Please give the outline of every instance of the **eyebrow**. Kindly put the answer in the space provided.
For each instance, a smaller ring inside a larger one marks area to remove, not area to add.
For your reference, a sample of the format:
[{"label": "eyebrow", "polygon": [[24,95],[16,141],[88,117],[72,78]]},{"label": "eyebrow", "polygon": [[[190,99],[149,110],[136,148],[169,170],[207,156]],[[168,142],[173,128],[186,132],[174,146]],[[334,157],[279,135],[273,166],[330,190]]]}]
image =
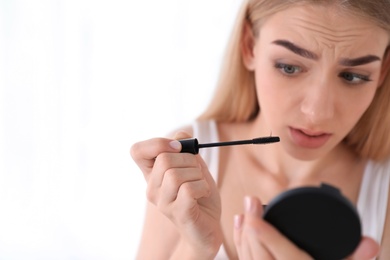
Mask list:
[{"label": "eyebrow", "polygon": [[381,60],[378,56],[372,55],[367,55],[365,56],[353,59],[348,59],[346,58],[341,60],[340,63],[341,65],[351,67],[367,64],[375,61],[379,61]]},{"label": "eyebrow", "polygon": [[[291,51],[296,54],[308,59],[317,60],[319,59],[318,55],[311,51],[305,49],[296,45],[289,41],[285,40],[274,40],[276,41],[271,42],[276,45],[281,46]],[[381,60],[378,56],[372,55],[368,55],[352,59],[346,58],[341,59],[339,63],[344,66],[351,67],[367,64],[375,61],[379,61]]]},{"label": "eyebrow", "polygon": [[272,42],[273,44],[278,45],[284,47],[289,50],[296,54],[306,58],[314,60],[318,60],[318,56],[314,53],[310,51],[296,45],[289,41],[285,40],[276,40]]}]

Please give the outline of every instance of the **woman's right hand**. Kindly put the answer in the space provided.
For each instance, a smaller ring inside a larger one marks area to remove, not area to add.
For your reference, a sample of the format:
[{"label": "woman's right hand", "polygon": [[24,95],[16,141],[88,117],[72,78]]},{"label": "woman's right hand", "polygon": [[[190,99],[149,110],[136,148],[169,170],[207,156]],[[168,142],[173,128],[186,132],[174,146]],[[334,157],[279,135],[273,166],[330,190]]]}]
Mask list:
[{"label": "woman's right hand", "polygon": [[[216,254],[222,242],[222,232],[220,226],[221,206],[220,197],[215,182],[209,172],[208,168],[203,160],[200,156],[187,153],[180,153],[181,145],[177,140],[162,138],[155,138],[133,144],[131,151],[131,155],[133,159],[142,171],[147,182],[147,198],[152,203],[167,217],[173,222],[181,236],[180,243],[182,247],[195,253],[200,252],[207,252],[211,255]],[[175,136],[175,139],[182,139],[191,137],[184,133],[180,133]]]}]

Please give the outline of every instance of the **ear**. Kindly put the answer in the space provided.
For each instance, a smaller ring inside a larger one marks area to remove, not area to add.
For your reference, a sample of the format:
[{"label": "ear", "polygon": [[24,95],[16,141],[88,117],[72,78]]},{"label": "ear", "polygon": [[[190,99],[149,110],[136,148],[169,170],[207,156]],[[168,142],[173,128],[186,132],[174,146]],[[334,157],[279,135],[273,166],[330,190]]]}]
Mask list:
[{"label": "ear", "polygon": [[386,50],[384,56],[382,65],[380,78],[379,81],[379,85],[380,87],[383,83],[386,77],[390,72],[390,45]]},{"label": "ear", "polygon": [[251,24],[247,21],[245,21],[244,25],[242,38],[241,43],[241,50],[243,62],[245,66],[248,70],[253,71],[255,67],[254,51],[255,41],[255,37],[254,37],[252,28]]}]

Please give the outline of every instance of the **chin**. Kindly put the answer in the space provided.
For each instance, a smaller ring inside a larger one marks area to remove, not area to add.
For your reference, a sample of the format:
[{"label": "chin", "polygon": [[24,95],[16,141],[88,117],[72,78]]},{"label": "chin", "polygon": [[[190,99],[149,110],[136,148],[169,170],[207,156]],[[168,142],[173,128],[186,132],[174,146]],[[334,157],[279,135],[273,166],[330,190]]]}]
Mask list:
[{"label": "chin", "polygon": [[297,160],[304,161],[313,161],[325,156],[326,152],[324,147],[316,149],[311,149],[299,148],[292,146],[285,148],[286,151],[288,155]]}]

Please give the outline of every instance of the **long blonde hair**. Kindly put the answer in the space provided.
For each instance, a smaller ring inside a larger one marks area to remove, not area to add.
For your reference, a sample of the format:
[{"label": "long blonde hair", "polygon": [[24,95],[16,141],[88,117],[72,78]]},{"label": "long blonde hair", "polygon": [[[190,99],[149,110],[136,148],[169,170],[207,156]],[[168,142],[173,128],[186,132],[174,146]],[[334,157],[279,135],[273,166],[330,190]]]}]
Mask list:
[{"label": "long blonde hair", "polygon": [[[340,8],[363,18],[371,20],[386,30],[390,33],[390,0],[269,0],[245,0],[240,8],[226,51],[215,93],[207,109],[197,119],[202,120],[213,119],[219,122],[238,122],[249,121],[255,118],[261,110],[257,98],[253,71],[247,70],[242,61],[241,48],[244,25],[246,21],[250,22],[255,37],[259,31],[262,22],[269,16],[292,5],[301,4],[337,4]],[[378,89],[370,106],[344,141],[351,148],[362,157],[380,161],[390,157],[390,77],[388,72],[382,86]]]}]

